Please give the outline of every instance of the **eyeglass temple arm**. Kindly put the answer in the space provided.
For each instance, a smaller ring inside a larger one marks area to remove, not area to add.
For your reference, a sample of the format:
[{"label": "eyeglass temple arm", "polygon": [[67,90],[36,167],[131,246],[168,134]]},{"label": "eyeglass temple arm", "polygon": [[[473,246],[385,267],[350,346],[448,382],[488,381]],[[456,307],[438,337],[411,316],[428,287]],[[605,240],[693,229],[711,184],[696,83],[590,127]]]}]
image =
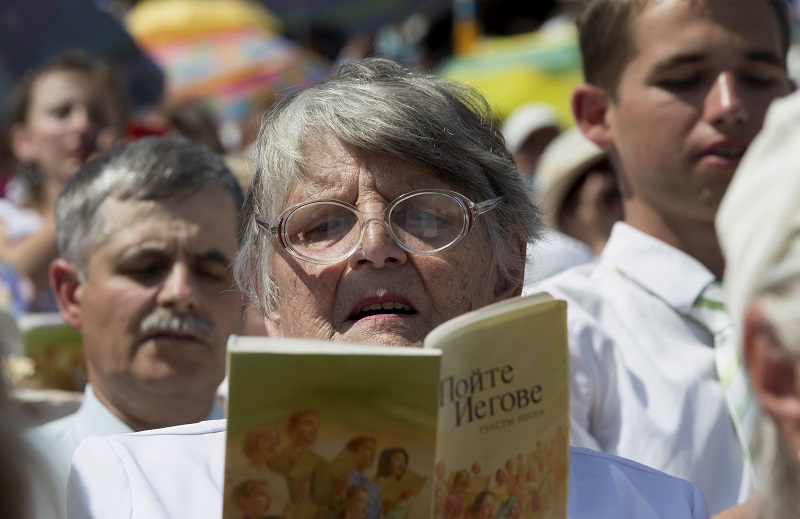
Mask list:
[{"label": "eyeglass temple arm", "polygon": [[480,215],[493,209],[501,202],[505,199],[505,195],[501,195],[501,196],[478,203],[475,203],[472,208],[475,215]]},{"label": "eyeglass temple arm", "polygon": [[272,234],[275,235],[278,229],[278,224],[270,222],[259,216],[255,216],[255,220],[258,225],[262,228],[268,231]]}]

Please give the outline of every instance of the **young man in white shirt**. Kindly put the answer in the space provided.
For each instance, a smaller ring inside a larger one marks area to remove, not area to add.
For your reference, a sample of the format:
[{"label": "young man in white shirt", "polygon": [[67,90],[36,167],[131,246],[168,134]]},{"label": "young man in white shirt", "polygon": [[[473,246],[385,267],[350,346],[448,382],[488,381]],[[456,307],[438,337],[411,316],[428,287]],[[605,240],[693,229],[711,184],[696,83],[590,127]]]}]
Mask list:
[{"label": "young man in white shirt", "polygon": [[797,366],[800,361],[800,209],[800,176],[787,173],[787,165],[797,164],[800,159],[800,92],[772,104],[764,128],[749,150],[722,202],[716,220],[720,243],[726,258],[725,284],[731,316],[740,331],[740,342],[753,392],[760,404],[753,455],[757,465],[757,488],[747,505],[725,519],[776,519],[800,516],[800,500],[796,497],[800,476],[800,426],[800,371]]},{"label": "young man in white shirt", "polygon": [[705,288],[722,277],[724,262],[714,230],[715,212],[744,152],[761,127],[768,105],[791,90],[785,64],[790,35],[784,2],[772,0],[722,0],[588,0],[578,22],[586,83],[576,88],[572,101],[577,124],[588,138],[609,152],[619,174],[625,218],[616,225],[599,261],[556,275],[535,288],[567,300],[571,351],[572,443],[626,457],[691,481],[702,489],[714,514],[746,499],[751,489],[751,472],[744,445],[746,432],[734,426],[716,368],[713,334],[692,315],[694,305]]}]

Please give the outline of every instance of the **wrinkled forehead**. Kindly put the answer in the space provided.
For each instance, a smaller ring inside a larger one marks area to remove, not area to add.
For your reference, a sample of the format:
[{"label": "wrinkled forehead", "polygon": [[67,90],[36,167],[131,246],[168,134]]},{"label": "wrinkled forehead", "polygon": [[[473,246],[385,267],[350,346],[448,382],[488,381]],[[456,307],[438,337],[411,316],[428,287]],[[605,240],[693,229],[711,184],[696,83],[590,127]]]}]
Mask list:
[{"label": "wrinkled forehead", "polygon": [[60,68],[44,72],[34,79],[30,89],[30,95],[27,105],[28,113],[41,105],[50,105],[62,102],[90,101],[100,104],[109,111],[113,109],[113,95],[111,90],[101,79],[98,74],[78,69]]},{"label": "wrinkled forehead", "polygon": [[305,158],[298,177],[289,190],[289,205],[316,198],[333,198],[353,202],[360,196],[371,193],[376,193],[389,200],[416,189],[434,188],[455,189],[453,185],[442,177],[434,168],[402,159],[364,150],[343,141],[328,133],[311,139],[303,147]]},{"label": "wrinkled forehead", "polygon": [[[168,240],[180,238],[189,239],[193,246],[203,249],[224,251],[225,255],[233,257],[237,249],[235,234],[238,216],[234,202],[229,195],[213,186],[207,186],[199,191],[177,194],[159,199],[120,198],[113,195],[106,197],[99,207],[93,221],[91,248],[114,241],[117,246],[134,245],[146,239],[157,239]],[[215,207],[214,211],[208,211],[208,207]]]},{"label": "wrinkled forehead", "polygon": [[231,220],[235,221],[237,214],[237,207],[232,195],[215,183],[209,183],[196,189],[188,188],[184,190],[162,195],[140,196],[137,192],[130,195],[113,192],[108,194],[99,205],[97,213],[102,219],[124,225],[131,222],[126,222],[124,217],[120,217],[120,212],[124,210],[143,213],[146,217],[172,219],[180,217],[190,219],[196,219],[200,216],[208,213],[208,207],[212,205],[215,209],[214,214],[218,217],[222,216],[227,224]]}]

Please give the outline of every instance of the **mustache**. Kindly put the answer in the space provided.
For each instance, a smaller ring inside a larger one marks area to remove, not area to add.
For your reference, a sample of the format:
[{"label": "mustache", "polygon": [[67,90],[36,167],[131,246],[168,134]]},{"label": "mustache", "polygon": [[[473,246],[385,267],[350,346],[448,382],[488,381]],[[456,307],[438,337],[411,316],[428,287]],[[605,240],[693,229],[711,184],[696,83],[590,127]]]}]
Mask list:
[{"label": "mustache", "polygon": [[212,343],[216,337],[215,327],[206,319],[196,314],[178,314],[168,309],[162,308],[158,308],[146,316],[140,323],[140,333],[144,335],[148,334],[154,331],[164,331],[195,335],[207,342]]}]

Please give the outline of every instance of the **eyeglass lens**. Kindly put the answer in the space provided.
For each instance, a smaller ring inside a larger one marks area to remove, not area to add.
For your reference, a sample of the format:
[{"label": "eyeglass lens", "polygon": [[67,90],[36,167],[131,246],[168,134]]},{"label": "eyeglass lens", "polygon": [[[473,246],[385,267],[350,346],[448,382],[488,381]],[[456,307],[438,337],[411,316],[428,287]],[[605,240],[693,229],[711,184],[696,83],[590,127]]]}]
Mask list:
[{"label": "eyeglass lens", "polygon": [[[467,224],[466,207],[453,197],[438,193],[421,193],[404,199],[392,207],[388,217],[392,233],[403,246],[412,251],[423,252],[435,251],[447,246],[460,237]],[[347,254],[358,242],[361,236],[361,227],[358,214],[348,207],[331,202],[320,202],[299,207],[284,220],[284,234],[289,245],[300,254],[316,258],[336,258]]]}]

